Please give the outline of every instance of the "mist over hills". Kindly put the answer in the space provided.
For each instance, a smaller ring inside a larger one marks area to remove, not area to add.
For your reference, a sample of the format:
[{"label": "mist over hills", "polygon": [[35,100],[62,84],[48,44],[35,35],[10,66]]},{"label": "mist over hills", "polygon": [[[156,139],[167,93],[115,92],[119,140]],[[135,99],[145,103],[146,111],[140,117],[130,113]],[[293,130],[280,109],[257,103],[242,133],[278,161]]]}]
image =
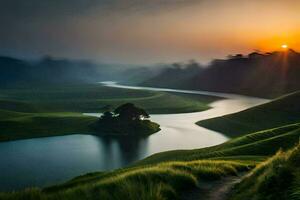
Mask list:
[{"label": "mist over hills", "polygon": [[85,83],[92,83],[102,81],[114,80],[123,81],[127,81],[133,83],[140,82],[158,74],[158,69],[154,69],[147,67],[142,67],[126,65],[108,64],[99,64],[84,60],[80,60],[58,59],[47,56],[37,61],[27,61],[10,57],[0,56],[0,87],[12,87],[31,86],[55,84]]},{"label": "mist over hills", "polygon": [[[187,65],[179,70],[177,67],[172,66],[165,70],[159,75],[144,82],[142,85],[147,86],[166,87],[177,88],[212,91],[234,93],[256,96],[263,97],[274,97],[295,91],[300,90],[300,54],[292,49],[285,51],[279,51],[267,53],[262,53],[254,52],[247,55],[238,54],[234,56],[230,56],[226,59],[212,61],[208,66],[204,68],[199,65],[197,70],[191,68]],[[189,73],[189,77],[185,75]]]},{"label": "mist over hills", "polygon": [[224,92],[271,98],[295,91],[300,90],[300,53],[290,49],[286,51],[279,51],[267,53],[262,53],[254,52],[247,55],[238,54],[224,59],[217,59],[212,61],[208,66],[204,66],[194,61],[183,63],[166,64],[157,66],[139,66],[104,64],[99,64],[88,61],[79,60],[59,59],[47,57],[37,61],[27,61],[15,58],[0,56],[0,87],[10,87],[32,85],[76,83],[91,83],[103,81],[113,80],[129,84],[137,84],[145,86],[175,88]]},{"label": "mist over hills", "polygon": [[200,64],[195,62],[196,61],[191,61],[187,63],[174,63],[170,65],[165,65],[160,74],[149,79],[142,83],[140,85],[149,86],[163,87],[170,88],[189,88],[188,82],[191,79],[197,74],[201,73],[204,69]]},{"label": "mist over hills", "polygon": [[31,62],[9,57],[0,57],[0,84],[7,87],[21,85],[27,85],[41,83],[47,84],[48,83],[68,83],[76,81],[86,81],[87,79],[91,80],[95,78],[100,72],[95,65],[91,63],[83,61],[73,61],[61,59],[60,60],[51,58],[52,57],[46,57],[38,61]]}]

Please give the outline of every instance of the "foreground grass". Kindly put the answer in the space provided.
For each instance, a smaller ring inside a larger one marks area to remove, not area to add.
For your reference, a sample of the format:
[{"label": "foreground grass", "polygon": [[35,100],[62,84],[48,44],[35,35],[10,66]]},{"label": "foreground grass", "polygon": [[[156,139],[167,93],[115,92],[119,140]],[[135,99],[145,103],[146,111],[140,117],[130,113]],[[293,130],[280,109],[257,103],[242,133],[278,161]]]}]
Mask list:
[{"label": "foreground grass", "polygon": [[105,87],[98,84],[83,84],[81,85],[64,85],[59,87],[39,88],[25,88],[0,90],[0,109],[21,112],[99,112],[106,111],[108,108],[113,109],[122,104],[129,102],[133,103],[137,106],[145,109],[150,113],[181,113],[201,111],[206,110],[210,108],[208,104],[220,98],[201,95],[183,94],[175,94],[160,92],[137,90]]},{"label": "foreground grass", "polygon": [[36,188],[29,189],[18,192],[4,193],[0,193],[0,199],[59,199],[102,199],[106,200],[117,199],[131,200],[138,199],[173,199],[177,199],[181,193],[189,189],[198,187],[201,183],[213,180],[218,180],[225,176],[233,176],[245,171],[250,170],[258,164],[266,160],[273,155],[280,149],[286,150],[294,146],[299,141],[300,131],[300,123],[262,131],[237,138],[217,146],[197,150],[173,151],[159,153],[149,157],[129,167],[109,172],[99,172],[77,177],[70,181],[63,184],[42,189]]},{"label": "foreground grass", "polygon": [[259,200],[296,200],[300,199],[300,145],[291,150],[287,152],[280,151],[275,155],[266,161],[257,166],[254,170],[243,179],[241,183],[237,185],[231,195],[230,200],[242,200],[246,199]]},{"label": "foreground grass", "polygon": [[236,137],[261,130],[282,126],[289,123],[295,123],[300,121],[300,91],[299,91],[277,99],[269,103],[254,107],[247,110],[236,113],[202,121],[197,122],[198,125],[217,131],[221,132],[230,137]]},{"label": "foreground grass", "polygon": [[1,199],[70,199],[74,200],[79,199],[96,199],[111,200],[115,199],[134,200],[138,199],[142,200],[177,199],[179,192],[189,188],[197,187],[199,180],[213,180],[221,178],[222,176],[235,175],[240,171],[244,171],[249,169],[250,165],[241,162],[225,161],[211,161],[201,160],[203,161],[179,162],[173,162],[163,163],[151,166],[134,168],[130,170],[123,170],[101,175],[95,180],[87,182],[84,177],[76,179],[64,185],[51,188],[47,188],[43,190],[37,189],[29,189],[22,192],[16,192],[12,193],[0,194]]}]

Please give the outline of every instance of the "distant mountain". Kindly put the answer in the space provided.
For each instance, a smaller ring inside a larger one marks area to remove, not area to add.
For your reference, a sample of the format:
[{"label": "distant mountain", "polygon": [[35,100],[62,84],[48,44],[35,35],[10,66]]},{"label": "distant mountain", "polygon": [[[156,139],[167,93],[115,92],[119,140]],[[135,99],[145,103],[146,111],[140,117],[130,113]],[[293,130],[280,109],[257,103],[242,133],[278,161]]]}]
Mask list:
[{"label": "distant mountain", "polygon": [[[234,56],[230,56],[228,59],[212,61],[210,65],[197,72],[194,72],[188,68],[184,68],[182,72],[178,72],[177,68],[171,68],[167,71],[165,71],[156,77],[146,81],[141,85],[164,87],[182,88],[189,89],[213,91],[234,93],[257,96],[264,97],[274,97],[295,91],[300,89],[300,54],[292,50],[289,50],[281,52],[274,52],[263,54],[255,52],[245,56],[239,54]],[[186,77],[186,74],[190,74],[190,77]]]},{"label": "distant mountain", "polygon": [[187,64],[181,63],[175,63],[170,66],[166,66],[162,69],[160,74],[149,79],[142,83],[141,85],[148,86],[166,87],[169,88],[188,88],[189,86],[188,84],[191,79],[197,74],[202,72],[203,70],[202,66],[192,61]]},{"label": "distant mountain", "polygon": [[39,61],[34,62],[30,62],[14,58],[6,57],[0,57],[0,86],[5,86],[7,87],[19,85],[18,86],[24,85],[37,84],[37,83],[44,84],[66,83],[87,81],[98,80],[101,76],[101,66],[85,61],[74,61],[63,59],[54,59],[50,57],[46,57]]},{"label": "distant mountain", "polygon": [[146,80],[158,74],[157,69],[153,69],[149,67],[140,67],[124,65],[108,64],[97,64],[89,61],[61,59],[57,59],[50,57],[45,57],[38,61],[26,61],[19,59],[10,57],[0,56],[0,87],[31,86],[52,84],[87,83],[112,80],[125,82],[138,83]]},{"label": "distant mountain", "polygon": [[28,72],[32,70],[30,65],[27,63],[23,61],[16,59],[8,57],[0,57],[0,85],[2,86],[6,86],[12,83],[16,84],[20,84],[24,82],[28,81],[31,79],[30,72]]},{"label": "distant mountain", "polygon": [[152,79],[152,78],[157,76],[163,71],[164,67],[165,66],[137,66],[132,68],[126,69],[120,72],[119,74],[118,81],[119,79],[121,83],[128,84],[138,84],[142,83],[147,80]]}]

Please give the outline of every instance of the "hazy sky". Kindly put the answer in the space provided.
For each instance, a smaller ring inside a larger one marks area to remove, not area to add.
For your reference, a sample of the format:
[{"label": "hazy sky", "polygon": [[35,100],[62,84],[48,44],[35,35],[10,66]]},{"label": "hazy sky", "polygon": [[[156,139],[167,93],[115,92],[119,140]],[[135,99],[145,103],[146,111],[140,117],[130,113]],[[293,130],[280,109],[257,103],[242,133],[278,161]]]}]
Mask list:
[{"label": "hazy sky", "polygon": [[300,50],[300,0],[0,0],[0,54],[28,57],[35,57],[47,54],[60,57],[85,58],[106,62],[133,63],[148,63],[167,62],[194,59],[205,62],[213,58],[217,58],[236,53],[247,53],[255,49],[267,51],[278,49],[282,43],[286,43],[293,49]]}]

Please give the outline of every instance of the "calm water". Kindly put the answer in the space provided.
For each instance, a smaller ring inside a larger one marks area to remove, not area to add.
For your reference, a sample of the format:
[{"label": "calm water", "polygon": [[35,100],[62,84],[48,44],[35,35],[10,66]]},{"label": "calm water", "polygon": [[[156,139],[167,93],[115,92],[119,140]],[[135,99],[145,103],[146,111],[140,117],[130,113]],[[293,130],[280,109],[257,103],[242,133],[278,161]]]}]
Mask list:
[{"label": "calm water", "polygon": [[[213,108],[207,111],[201,112],[181,114],[171,114],[151,115],[152,120],[161,125],[161,131],[144,139],[139,139],[121,140],[104,138],[90,135],[76,135],[53,137],[5,142],[0,143],[0,190],[5,190],[18,189],[30,186],[45,186],[63,182],[74,177],[88,172],[115,169],[124,166],[158,152],[177,149],[189,149],[207,147],[225,142],[228,138],[217,132],[206,129],[195,125],[197,121],[227,114],[243,110],[256,105],[267,102],[268,100],[231,94],[218,93],[199,91],[179,90],[155,88],[137,87],[119,85],[113,82],[106,82],[101,84],[103,84],[109,87],[116,87],[134,89],[142,89],[173,92],[213,95],[228,98],[223,100],[217,101],[211,104]],[[86,115],[98,116],[99,114],[91,113]]]}]

